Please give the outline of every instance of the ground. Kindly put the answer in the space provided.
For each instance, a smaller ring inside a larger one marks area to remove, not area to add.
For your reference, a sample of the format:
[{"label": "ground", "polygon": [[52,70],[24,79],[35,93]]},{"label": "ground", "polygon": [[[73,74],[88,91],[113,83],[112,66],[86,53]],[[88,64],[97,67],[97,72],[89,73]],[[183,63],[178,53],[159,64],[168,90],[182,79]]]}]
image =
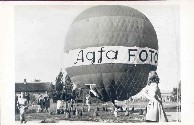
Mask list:
[{"label": "ground", "polygon": [[[99,122],[120,123],[124,123],[133,122],[131,123],[138,122],[145,122],[145,114],[141,115],[138,113],[140,113],[140,109],[143,109],[144,110],[147,104],[147,102],[131,102],[130,101],[129,106],[130,111],[132,107],[134,107],[134,111],[129,114],[129,116],[125,116],[125,111],[119,111],[118,113],[118,117],[115,118],[113,113],[111,103],[108,103],[108,111],[103,111],[103,107],[105,107],[106,106],[101,103],[93,103],[89,112],[87,111],[87,107],[86,105],[82,103],[78,103],[78,110],[81,111],[83,106],[85,110],[82,116],[79,116],[73,115],[73,112],[70,113],[70,118],[68,118],[67,119],[66,114],[61,114],[59,115],[55,113],[56,109],[56,103],[51,103],[50,113],[38,113],[36,112],[37,108],[36,104],[35,106],[30,105],[27,112],[27,121],[36,121],[40,123],[41,121],[46,122],[52,122],[71,121],[86,121]],[[169,121],[174,122],[179,120],[180,122],[180,112],[177,113],[177,107],[176,109],[177,103],[173,102],[165,102],[167,103],[163,103],[165,111],[169,120]],[[97,108],[98,107],[99,107],[98,116],[93,116],[94,112]],[[18,121],[19,121],[19,114],[16,114],[15,116],[15,120]]]}]

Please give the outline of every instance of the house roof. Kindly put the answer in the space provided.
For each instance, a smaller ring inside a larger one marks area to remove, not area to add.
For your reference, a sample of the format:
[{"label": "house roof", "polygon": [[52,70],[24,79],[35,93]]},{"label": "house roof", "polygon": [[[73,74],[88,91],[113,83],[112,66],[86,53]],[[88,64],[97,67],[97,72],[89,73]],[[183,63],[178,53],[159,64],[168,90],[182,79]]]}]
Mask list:
[{"label": "house roof", "polygon": [[33,82],[29,83],[25,83],[27,84],[21,83],[15,83],[15,92],[44,92],[49,90],[51,83],[49,82]]}]

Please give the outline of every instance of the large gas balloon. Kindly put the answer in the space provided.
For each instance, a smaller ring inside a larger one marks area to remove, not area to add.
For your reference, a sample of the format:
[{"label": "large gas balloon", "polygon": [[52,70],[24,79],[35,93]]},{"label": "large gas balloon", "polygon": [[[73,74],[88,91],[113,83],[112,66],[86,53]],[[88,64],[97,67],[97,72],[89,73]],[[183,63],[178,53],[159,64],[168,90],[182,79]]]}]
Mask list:
[{"label": "large gas balloon", "polygon": [[74,83],[79,87],[83,87],[87,84],[95,84],[94,89],[99,96],[100,99],[104,101],[115,100],[125,100],[141,91],[146,85],[149,72],[153,70],[156,70],[158,62],[158,42],[156,33],[151,23],[147,17],[143,14],[137,10],[129,7],[117,5],[106,5],[104,6],[96,6],[88,9],[84,11],[76,17],[66,35],[65,46],[65,67],[68,74],[71,78]]}]

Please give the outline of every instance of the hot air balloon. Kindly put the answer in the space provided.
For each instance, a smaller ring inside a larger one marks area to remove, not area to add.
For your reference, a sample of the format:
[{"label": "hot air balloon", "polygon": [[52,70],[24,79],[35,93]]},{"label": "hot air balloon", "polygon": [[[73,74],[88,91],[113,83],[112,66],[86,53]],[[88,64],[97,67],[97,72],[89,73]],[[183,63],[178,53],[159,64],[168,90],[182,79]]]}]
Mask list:
[{"label": "hot air balloon", "polygon": [[119,100],[126,100],[130,97],[140,92],[146,85],[149,72],[157,69],[158,59],[158,42],[156,33],[153,26],[147,17],[143,14],[137,10],[130,7],[118,5],[103,5],[89,8],[81,13],[75,18],[68,31],[66,35],[64,52],[65,64],[66,71],[78,88],[79,87],[83,87],[87,84],[93,84],[95,85],[93,89],[97,93],[102,101]]}]

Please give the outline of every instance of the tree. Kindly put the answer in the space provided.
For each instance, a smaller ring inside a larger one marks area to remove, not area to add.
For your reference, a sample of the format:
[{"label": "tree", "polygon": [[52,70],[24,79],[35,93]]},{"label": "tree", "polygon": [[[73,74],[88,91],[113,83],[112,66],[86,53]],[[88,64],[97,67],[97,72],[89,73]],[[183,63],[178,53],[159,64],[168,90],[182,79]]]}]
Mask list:
[{"label": "tree", "polygon": [[62,91],[63,89],[64,84],[63,80],[63,76],[62,69],[59,74],[56,78],[56,82],[55,89],[57,91]]},{"label": "tree", "polygon": [[[178,85],[178,88],[173,88],[172,95],[172,101],[178,101],[180,102],[181,100],[181,80]],[[178,99],[179,100],[177,100],[177,99]]]},{"label": "tree", "polygon": [[173,90],[171,94],[172,94],[172,101],[177,101],[177,88],[173,88]]},{"label": "tree", "polygon": [[65,80],[65,86],[64,84],[66,92],[68,93],[72,93],[72,89],[73,87],[71,79],[68,75],[66,75]]},{"label": "tree", "polygon": [[53,85],[52,81],[51,84],[50,84],[48,92],[49,96],[53,94],[55,90],[55,85]]}]

